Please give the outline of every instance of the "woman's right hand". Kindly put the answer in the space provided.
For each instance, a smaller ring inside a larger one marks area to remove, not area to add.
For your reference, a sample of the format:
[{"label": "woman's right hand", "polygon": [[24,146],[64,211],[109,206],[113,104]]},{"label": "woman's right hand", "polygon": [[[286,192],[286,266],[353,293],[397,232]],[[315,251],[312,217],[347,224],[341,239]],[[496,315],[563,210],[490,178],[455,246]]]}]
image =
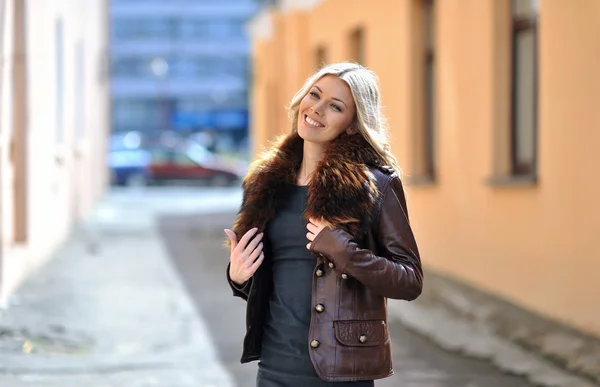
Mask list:
[{"label": "woman's right hand", "polygon": [[236,234],[232,230],[226,229],[224,230],[229,238],[231,243],[230,264],[229,275],[232,281],[238,285],[242,285],[251,278],[264,260],[263,245],[261,241],[263,237],[263,232],[255,236],[258,229],[254,228],[245,233],[238,243]]}]

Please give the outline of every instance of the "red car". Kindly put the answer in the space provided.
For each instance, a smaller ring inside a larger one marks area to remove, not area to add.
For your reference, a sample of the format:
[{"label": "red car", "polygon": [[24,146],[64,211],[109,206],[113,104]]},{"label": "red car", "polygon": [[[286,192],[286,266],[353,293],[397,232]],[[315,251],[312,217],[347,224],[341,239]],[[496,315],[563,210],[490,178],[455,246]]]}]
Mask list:
[{"label": "red car", "polygon": [[202,181],[213,185],[222,186],[239,184],[245,173],[245,168],[242,162],[233,162],[220,158],[201,146],[193,145],[184,150],[176,149],[155,149],[150,152],[150,161],[147,167],[147,176],[149,184],[162,184],[168,181]]}]

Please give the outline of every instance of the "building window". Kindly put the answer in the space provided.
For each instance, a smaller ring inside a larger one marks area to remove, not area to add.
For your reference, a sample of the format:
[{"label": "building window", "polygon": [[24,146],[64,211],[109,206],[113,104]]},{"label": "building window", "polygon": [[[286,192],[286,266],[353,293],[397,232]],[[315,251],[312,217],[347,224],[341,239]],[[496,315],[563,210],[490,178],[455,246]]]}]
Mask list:
[{"label": "building window", "polygon": [[63,115],[64,93],[64,46],[63,48],[64,40],[63,21],[59,18],[56,22],[55,28],[56,60],[55,58],[56,70],[56,142],[60,144],[64,142],[64,120]]},{"label": "building window", "polygon": [[364,50],[364,34],[363,29],[360,27],[354,30],[351,34],[350,39],[350,51],[351,59],[362,65],[365,65]]},{"label": "building window", "polygon": [[170,40],[181,39],[185,40],[194,39],[217,38],[242,38],[246,36],[244,28],[245,19],[230,18],[219,20],[214,20],[204,17],[166,17],[115,17],[112,22],[112,38],[116,41],[132,41],[150,39],[161,40],[159,39]]},{"label": "building window", "polygon": [[327,53],[325,47],[321,46],[318,46],[315,52],[315,67],[317,70],[324,66],[327,62]]},{"label": "building window", "polygon": [[426,176],[433,178],[435,175],[435,162],[434,158],[435,152],[434,142],[435,128],[435,5],[433,0],[423,0],[423,43],[422,47],[423,73],[423,139],[422,143],[423,149],[423,171]]},{"label": "building window", "polygon": [[511,171],[513,175],[524,175],[535,176],[537,160],[537,69],[537,26],[538,4],[537,0],[512,0],[512,65],[511,96]]}]

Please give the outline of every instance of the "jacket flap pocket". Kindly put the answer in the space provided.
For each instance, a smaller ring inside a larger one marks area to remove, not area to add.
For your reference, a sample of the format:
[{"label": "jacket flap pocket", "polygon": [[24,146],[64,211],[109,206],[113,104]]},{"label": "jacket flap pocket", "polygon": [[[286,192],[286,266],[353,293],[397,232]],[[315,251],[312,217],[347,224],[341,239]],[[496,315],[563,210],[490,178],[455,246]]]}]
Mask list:
[{"label": "jacket flap pocket", "polygon": [[364,346],[376,346],[384,344],[387,340],[387,329],[384,320],[347,320],[345,321],[334,321],[334,329],[336,338],[342,345],[359,347]]}]

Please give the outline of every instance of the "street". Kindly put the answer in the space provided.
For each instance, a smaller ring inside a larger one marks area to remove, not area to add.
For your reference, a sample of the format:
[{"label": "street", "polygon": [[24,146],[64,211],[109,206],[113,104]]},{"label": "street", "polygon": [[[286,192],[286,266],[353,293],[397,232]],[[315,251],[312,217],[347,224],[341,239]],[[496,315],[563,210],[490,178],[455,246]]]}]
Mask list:
[{"label": "street", "polygon": [[[242,195],[239,188],[160,187],[112,190],[97,206],[93,214],[78,227],[50,261],[22,285],[9,301],[9,306],[0,310],[0,387],[250,387],[255,385],[256,362],[242,365],[239,361],[244,330],[245,303],[233,297],[225,279],[228,252],[224,245],[224,228],[231,226]],[[394,359],[395,376],[375,382],[377,387],[530,387],[525,378],[507,374],[488,362],[445,350],[426,337],[405,327],[398,318],[408,311],[394,301],[390,301],[389,325]],[[579,382],[562,382],[560,371],[549,369],[545,372],[549,386],[588,386]],[[431,326],[431,318],[421,313],[417,323]],[[428,307],[418,300],[413,303],[425,311]],[[443,326],[456,324],[442,318]],[[528,357],[522,357],[517,362],[528,363]],[[477,342],[469,333],[467,340]]]}]

